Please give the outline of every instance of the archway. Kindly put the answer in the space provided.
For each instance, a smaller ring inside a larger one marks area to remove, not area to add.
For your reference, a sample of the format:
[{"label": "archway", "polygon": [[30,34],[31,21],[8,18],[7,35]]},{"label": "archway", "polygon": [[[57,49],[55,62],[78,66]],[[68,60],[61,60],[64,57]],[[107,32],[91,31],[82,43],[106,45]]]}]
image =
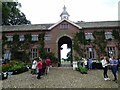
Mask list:
[{"label": "archway", "polygon": [[71,38],[68,37],[68,36],[64,36],[60,38],[58,42],[58,57],[60,65],[58,66],[62,66],[61,55],[61,50],[63,49],[62,45],[67,44],[67,48],[69,49],[69,52],[65,53],[67,52],[62,52],[67,55],[67,59],[66,59],[69,63],[68,67],[69,66],[73,65],[72,64],[72,60],[73,62],[72,57],[72,42]]}]

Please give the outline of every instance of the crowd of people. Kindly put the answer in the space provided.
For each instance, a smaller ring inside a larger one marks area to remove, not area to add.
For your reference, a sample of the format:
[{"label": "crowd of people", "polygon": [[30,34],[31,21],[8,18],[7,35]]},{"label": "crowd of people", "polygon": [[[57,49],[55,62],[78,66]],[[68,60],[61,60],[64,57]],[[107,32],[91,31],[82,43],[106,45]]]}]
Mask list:
[{"label": "crowd of people", "polygon": [[[110,68],[113,75],[114,80],[112,81],[116,81],[118,78],[117,79],[117,74],[116,74],[118,70],[118,66],[120,63],[120,59],[115,59],[115,57],[113,56],[110,58],[109,58],[105,56],[102,58],[101,57],[101,62],[103,69],[103,74],[104,80],[110,80],[109,75],[107,73]],[[32,66],[31,70],[32,70],[33,77],[35,77],[37,73],[37,79],[41,79],[42,74],[43,75],[47,75],[48,71],[49,73],[50,62],[51,62],[50,58],[47,57],[46,59],[42,59],[39,57],[40,58],[35,58],[32,62]],[[88,68],[89,70],[92,69],[92,65],[93,61],[90,57],[88,60],[84,58],[83,61],[85,61],[81,64],[84,64],[81,66]]]},{"label": "crowd of people", "polygon": [[[104,80],[110,80],[110,78],[108,76],[107,71],[110,69],[113,75],[113,79],[114,77],[113,81],[116,81],[117,79],[117,74],[118,68],[120,64],[120,59],[117,59],[113,56],[109,58],[105,56],[101,58],[101,62],[103,69],[103,74]],[[83,67],[85,67],[89,69],[89,70],[93,68],[92,65],[93,61],[90,57],[88,60],[84,58],[83,59]]]},{"label": "crowd of people", "polygon": [[39,57],[40,58],[35,58],[32,62],[31,73],[33,74],[33,78],[34,76],[35,78],[37,73],[37,79],[41,79],[42,74],[43,75],[47,75],[48,71],[49,73],[50,62],[51,62],[50,58],[47,57],[46,59],[42,59]]},{"label": "crowd of people", "polygon": [[120,60],[119,59],[115,59],[115,57],[113,56],[110,58],[109,59],[105,56],[104,56],[101,61],[103,68],[103,72],[104,80],[110,80],[109,76],[108,76],[107,72],[109,68],[108,68],[109,66],[111,70],[114,78],[113,82],[114,81],[118,80],[117,79],[117,77],[118,65],[120,64]]}]

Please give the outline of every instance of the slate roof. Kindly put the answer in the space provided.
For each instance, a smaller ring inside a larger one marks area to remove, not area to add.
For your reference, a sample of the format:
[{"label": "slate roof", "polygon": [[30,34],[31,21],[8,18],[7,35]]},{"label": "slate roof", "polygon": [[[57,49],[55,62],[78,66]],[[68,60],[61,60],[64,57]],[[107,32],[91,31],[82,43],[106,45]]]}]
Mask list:
[{"label": "slate roof", "polygon": [[112,27],[116,27],[120,26],[120,21],[101,21],[97,22],[99,21],[95,22],[85,22],[81,21],[83,22],[77,22],[76,24],[82,27],[83,28],[99,28]]},{"label": "slate roof", "polygon": [[[33,31],[38,30],[51,30],[49,29],[52,25],[53,26],[57,23],[53,23],[49,24],[37,24],[25,25],[21,25],[7,26],[2,26],[2,31],[30,31],[35,30]],[[112,27],[116,27],[120,26],[120,21],[100,21],[96,22],[75,22],[77,23],[74,23],[82,28],[97,28]]]},{"label": "slate roof", "polygon": [[48,30],[49,27],[53,25],[54,24],[32,24],[28,25],[20,25],[6,26],[2,26],[2,30],[5,31],[26,31],[39,30]]}]

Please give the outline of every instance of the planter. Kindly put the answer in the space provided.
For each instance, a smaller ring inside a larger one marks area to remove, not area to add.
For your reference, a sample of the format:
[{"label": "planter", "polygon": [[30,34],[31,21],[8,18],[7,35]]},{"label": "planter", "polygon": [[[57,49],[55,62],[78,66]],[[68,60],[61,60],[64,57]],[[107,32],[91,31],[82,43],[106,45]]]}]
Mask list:
[{"label": "planter", "polygon": [[13,74],[13,71],[8,71],[8,74],[9,76]]},{"label": "planter", "polygon": [[0,80],[3,80],[8,78],[8,72],[0,72]]},{"label": "planter", "polygon": [[75,69],[78,68],[77,61],[73,61],[73,70],[77,70]]}]

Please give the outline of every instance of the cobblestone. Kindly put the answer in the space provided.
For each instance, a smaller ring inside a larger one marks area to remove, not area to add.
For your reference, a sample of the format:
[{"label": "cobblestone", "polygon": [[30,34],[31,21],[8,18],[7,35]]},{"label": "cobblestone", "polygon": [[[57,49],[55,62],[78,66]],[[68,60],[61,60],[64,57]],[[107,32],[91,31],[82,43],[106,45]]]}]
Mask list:
[{"label": "cobblestone", "polygon": [[113,77],[111,71],[108,71],[108,74],[111,80],[109,81],[104,81],[103,76],[103,71],[101,70],[90,70],[89,69],[88,74],[81,74],[80,72],[72,70],[72,68],[62,67],[56,68],[58,67],[54,68],[52,68],[54,67],[50,68],[50,73],[49,71],[48,75],[43,76],[39,81],[36,77],[32,77],[31,73],[30,72],[30,71],[20,74],[16,75],[12,75],[8,77],[8,79],[1,81],[0,82],[1,86],[3,83],[3,88],[118,88],[118,83],[117,83],[113,81],[112,82]]}]

